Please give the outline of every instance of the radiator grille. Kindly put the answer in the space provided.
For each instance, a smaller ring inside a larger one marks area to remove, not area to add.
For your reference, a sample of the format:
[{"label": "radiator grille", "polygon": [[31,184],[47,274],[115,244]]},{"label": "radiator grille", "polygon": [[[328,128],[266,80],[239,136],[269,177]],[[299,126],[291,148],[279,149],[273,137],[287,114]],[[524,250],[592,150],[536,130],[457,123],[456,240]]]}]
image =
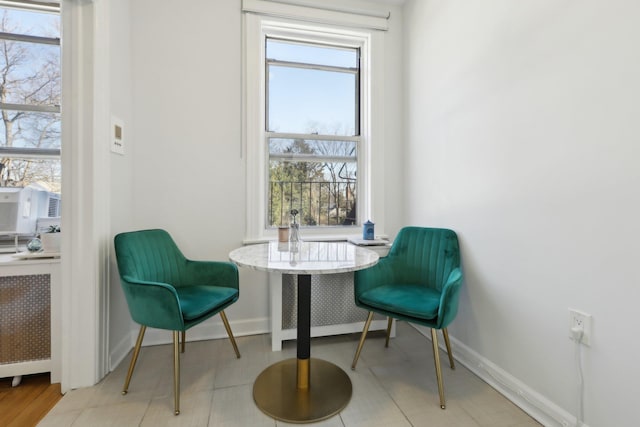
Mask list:
[{"label": "radiator grille", "polygon": [[[366,321],[368,312],[355,306],[353,290],[353,272],[333,274],[317,275],[311,275],[311,326],[323,326],[345,324]],[[282,329],[295,329],[297,325],[297,275],[282,274]]]},{"label": "radiator grille", "polygon": [[0,364],[3,364],[50,359],[50,274],[0,277]]}]

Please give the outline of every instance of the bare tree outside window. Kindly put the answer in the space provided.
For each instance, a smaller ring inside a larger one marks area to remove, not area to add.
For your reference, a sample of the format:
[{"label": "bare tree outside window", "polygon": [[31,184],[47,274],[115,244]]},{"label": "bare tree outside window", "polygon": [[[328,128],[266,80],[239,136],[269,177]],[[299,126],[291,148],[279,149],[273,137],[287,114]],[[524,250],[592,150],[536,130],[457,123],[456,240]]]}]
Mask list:
[{"label": "bare tree outside window", "polygon": [[290,210],[295,209],[300,212],[300,225],[305,227],[355,225],[357,221],[356,211],[357,189],[357,164],[360,108],[359,101],[359,49],[354,47],[334,46],[297,41],[267,38],[267,68],[266,125],[269,160],[269,178],[267,224],[271,227],[288,224]]},{"label": "bare tree outside window", "polygon": [[37,183],[55,192],[60,192],[60,138],[61,130],[60,109],[61,87],[59,33],[59,15],[1,9],[0,32],[0,98],[2,128],[0,132],[0,186],[24,187],[31,184]]}]

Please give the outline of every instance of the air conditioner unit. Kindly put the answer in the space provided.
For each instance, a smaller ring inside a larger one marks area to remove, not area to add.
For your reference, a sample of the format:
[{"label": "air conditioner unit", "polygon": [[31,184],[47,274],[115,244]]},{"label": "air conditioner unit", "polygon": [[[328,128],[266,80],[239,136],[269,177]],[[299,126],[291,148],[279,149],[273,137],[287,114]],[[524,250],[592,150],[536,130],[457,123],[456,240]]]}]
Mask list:
[{"label": "air conditioner unit", "polygon": [[0,234],[22,234],[35,233],[36,220],[38,216],[37,207],[38,202],[37,197],[37,192],[30,188],[22,188],[0,187]]},{"label": "air conditioner unit", "polygon": [[60,217],[61,213],[61,199],[59,194],[52,193],[48,193],[47,210],[47,214],[46,216],[50,218],[55,217]]},{"label": "air conditioner unit", "polygon": [[20,188],[12,187],[0,187],[0,235],[23,235],[34,234],[38,231],[36,227],[38,219],[43,218],[52,218],[58,226],[60,222],[59,217],[60,216],[61,200],[59,194],[31,187]]}]

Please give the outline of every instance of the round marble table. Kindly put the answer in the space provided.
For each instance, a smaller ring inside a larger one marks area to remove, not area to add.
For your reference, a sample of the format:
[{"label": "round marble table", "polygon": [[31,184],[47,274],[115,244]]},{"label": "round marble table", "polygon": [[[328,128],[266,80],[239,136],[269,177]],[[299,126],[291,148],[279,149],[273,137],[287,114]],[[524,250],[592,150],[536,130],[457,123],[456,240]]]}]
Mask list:
[{"label": "round marble table", "polygon": [[276,419],[292,423],[306,423],[318,421],[328,418],[340,412],[349,402],[352,392],[351,382],[347,374],[336,365],[323,360],[310,357],[311,275],[351,272],[369,267],[378,262],[378,255],[373,251],[344,242],[305,242],[285,243],[274,242],[246,246],[233,250],[229,255],[230,260],[240,266],[263,271],[298,275],[297,357],[276,363],[265,369],[257,378],[254,384],[253,394],[256,404],[262,411]]}]

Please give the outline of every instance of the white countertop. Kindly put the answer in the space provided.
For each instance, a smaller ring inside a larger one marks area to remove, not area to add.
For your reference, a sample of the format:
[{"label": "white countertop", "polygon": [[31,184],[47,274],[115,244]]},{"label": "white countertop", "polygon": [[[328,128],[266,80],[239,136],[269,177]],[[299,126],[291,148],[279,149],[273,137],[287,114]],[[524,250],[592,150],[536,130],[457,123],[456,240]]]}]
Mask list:
[{"label": "white countertop", "polygon": [[25,266],[39,264],[60,264],[60,254],[53,254],[50,256],[45,256],[40,253],[40,255],[35,257],[30,257],[26,253],[24,258],[18,257],[17,258],[15,253],[4,253],[0,255],[0,267],[5,266]]},{"label": "white countertop", "polygon": [[275,272],[290,274],[319,274],[340,273],[354,271],[369,267],[377,263],[379,258],[377,252],[345,242],[320,242],[316,241],[310,242],[304,241],[296,245],[289,243],[272,242],[246,246],[233,250],[229,255],[230,260],[240,266],[262,271]]}]

